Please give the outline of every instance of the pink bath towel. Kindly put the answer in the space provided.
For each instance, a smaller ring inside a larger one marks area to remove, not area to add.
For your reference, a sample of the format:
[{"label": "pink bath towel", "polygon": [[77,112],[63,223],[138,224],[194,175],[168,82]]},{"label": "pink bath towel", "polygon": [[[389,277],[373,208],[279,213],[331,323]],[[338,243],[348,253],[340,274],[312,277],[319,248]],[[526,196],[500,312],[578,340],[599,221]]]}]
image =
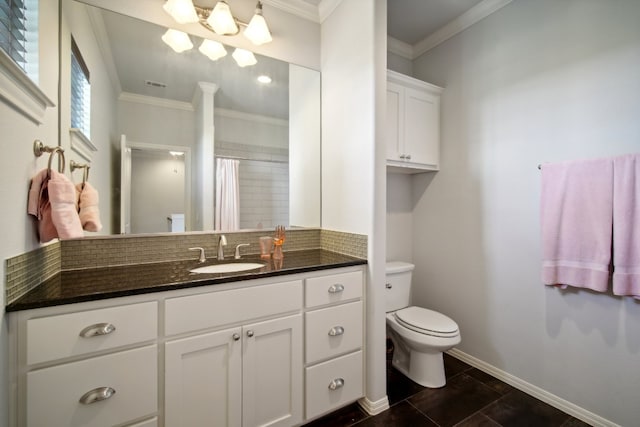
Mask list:
[{"label": "pink bath towel", "polygon": [[102,230],[102,225],[100,220],[98,207],[99,199],[98,192],[90,183],[86,182],[85,184],[76,184],[76,191],[78,194],[78,210],[81,223],[84,230],[92,232],[96,232]]},{"label": "pink bath towel", "polygon": [[613,282],[613,292],[617,295],[627,295],[640,297],[640,154],[633,154],[614,158],[614,191],[613,214],[613,263],[614,267]]},{"label": "pink bath towel", "polygon": [[83,237],[83,232],[79,217],[76,208],[76,194],[74,184],[64,175],[52,169],[48,185],[48,195],[51,206],[51,217],[59,238],[66,239]]},{"label": "pink bath towel", "polygon": [[542,255],[543,256],[542,279],[544,284],[551,285],[582,287],[602,292],[607,290],[610,270],[612,231],[613,179],[613,159],[596,159],[542,165],[541,211]]}]

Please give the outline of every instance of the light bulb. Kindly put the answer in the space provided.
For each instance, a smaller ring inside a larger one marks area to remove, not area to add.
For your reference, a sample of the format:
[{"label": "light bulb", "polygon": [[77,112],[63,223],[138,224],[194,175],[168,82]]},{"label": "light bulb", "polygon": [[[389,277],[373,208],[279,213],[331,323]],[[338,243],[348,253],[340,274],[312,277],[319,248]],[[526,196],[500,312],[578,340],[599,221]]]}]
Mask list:
[{"label": "light bulb", "polygon": [[192,0],[167,0],[163,6],[164,10],[175,19],[178,23],[182,24],[198,22],[199,20],[198,16],[195,10]]},{"label": "light bulb", "polygon": [[236,48],[232,56],[240,67],[250,66],[256,64],[257,61],[253,53],[244,49]]},{"label": "light bulb", "polygon": [[207,22],[218,35],[230,35],[237,34],[239,30],[231,13],[229,6],[224,0],[220,0],[215,6],[208,19]]},{"label": "light bulb", "polygon": [[214,61],[227,55],[227,51],[222,44],[216,41],[205,39],[199,47],[199,51],[213,61]]},{"label": "light bulb", "polygon": [[256,14],[252,18],[249,24],[246,28],[243,33],[254,45],[259,45],[273,41],[265,19],[262,15],[261,9],[256,9]]},{"label": "light bulb", "polygon": [[175,52],[179,53],[188,50],[194,47],[189,37],[186,33],[176,30],[172,29],[168,29],[166,33],[162,36],[162,40],[174,50]]}]

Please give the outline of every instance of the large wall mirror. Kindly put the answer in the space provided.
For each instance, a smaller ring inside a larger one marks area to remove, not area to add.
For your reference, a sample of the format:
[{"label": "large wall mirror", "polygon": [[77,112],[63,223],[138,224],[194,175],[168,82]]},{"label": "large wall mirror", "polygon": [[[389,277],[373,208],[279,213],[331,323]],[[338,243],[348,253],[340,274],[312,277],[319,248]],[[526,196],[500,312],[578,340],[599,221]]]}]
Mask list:
[{"label": "large wall mirror", "polygon": [[[61,35],[61,134],[78,158],[91,164],[90,180],[100,191],[103,221],[111,234],[223,230],[268,229],[278,225],[293,227],[320,227],[320,77],[317,71],[258,55],[256,64],[241,67],[232,56],[234,48],[225,45],[227,55],[214,61],[200,51],[204,39],[190,34],[191,49],[178,53],[162,40],[166,27],[72,0],[63,0]],[[73,131],[65,132],[71,123],[68,105],[71,101],[71,38],[75,43],[89,72],[91,116],[90,135],[79,139]]]}]

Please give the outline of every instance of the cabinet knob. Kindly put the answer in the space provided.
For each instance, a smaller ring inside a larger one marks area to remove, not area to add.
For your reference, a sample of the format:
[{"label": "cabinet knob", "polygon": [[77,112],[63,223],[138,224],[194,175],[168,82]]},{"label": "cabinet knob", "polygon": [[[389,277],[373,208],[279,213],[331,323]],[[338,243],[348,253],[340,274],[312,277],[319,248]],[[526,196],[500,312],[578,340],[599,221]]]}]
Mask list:
[{"label": "cabinet knob", "polygon": [[405,155],[405,159],[408,160],[412,159],[411,158],[411,155],[409,154],[410,155]]},{"label": "cabinet knob", "polygon": [[250,338],[254,336],[254,331],[252,330],[248,330],[247,332],[247,336]]},{"label": "cabinet knob", "polygon": [[95,336],[107,335],[115,331],[116,327],[110,323],[99,323],[88,326],[82,330],[78,335],[84,338],[87,338]]},{"label": "cabinet knob", "polygon": [[108,387],[100,387],[89,391],[82,396],[79,400],[80,403],[86,405],[109,399],[111,397],[116,393],[115,389]]},{"label": "cabinet knob", "polygon": [[392,287],[391,283],[386,283],[385,286],[386,289],[392,289]]},{"label": "cabinet knob", "polygon": [[329,336],[338,336],[343,335],[345,331],[343,327],[341,326],[335,326],[330,329],[328,333]]},{"label": "cabinet knob", "polygon": [[342,292],[343,290],[344,292],[344,286],[341,284],[334,284],[328,288],[328,292],[333,294]]},{"label": "cabinet knob", "polygon": [[234,341],[238,341],[240,338],[240,334],[236,333],[235,332],[232,336],[232,337]]},{"label": "cabinet knob", "polygon": [[336,390],[344,386],[344,379],[342,378],[336,378],[330,382],[328,388],[331,390]]},{"label": "cabinet knob", "polygon": [[402,154],[400,154],[399,158],[401,159],[405,159],[406,157],[406,155]]}]

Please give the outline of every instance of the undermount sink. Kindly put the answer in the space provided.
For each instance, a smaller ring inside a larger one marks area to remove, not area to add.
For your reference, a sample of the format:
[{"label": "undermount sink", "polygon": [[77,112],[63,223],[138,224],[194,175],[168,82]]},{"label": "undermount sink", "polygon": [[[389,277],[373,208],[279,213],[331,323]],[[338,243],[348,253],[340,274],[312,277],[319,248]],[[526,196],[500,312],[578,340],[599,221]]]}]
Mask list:
[{"label": "undermount sink", "polygon": [[223,264],[218,264],[200,267],[189,270],[190,272],[195,273],[209,274],[232,273],[252,270],[261,268],[266,265],[259,263],[225,263]]}]

